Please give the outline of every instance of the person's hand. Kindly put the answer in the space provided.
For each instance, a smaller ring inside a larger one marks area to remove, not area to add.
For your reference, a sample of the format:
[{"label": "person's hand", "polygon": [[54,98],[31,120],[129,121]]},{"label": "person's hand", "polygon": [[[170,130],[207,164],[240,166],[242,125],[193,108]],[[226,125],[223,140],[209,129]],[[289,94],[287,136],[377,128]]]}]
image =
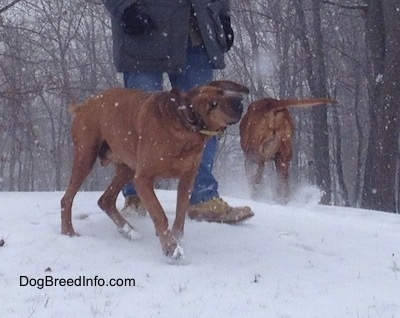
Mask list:
[{"label": "person's hand", "polygon": [[227,50],[228,52],[231,48],[233,44],[234,40],[234,34],[233,30],[231,26],[231,21],[229,16],[225,15],[220,15],[220,19],[224,30],[227,46]]},{"label": "person's hand", "polygon": [[143,34],[148,31],[155,29],[155,25],[153,21],[149,15],[142,10],[139,3],[134,3],[125,9],[121,17],[122,26],[125,33],[131,35],[139,35]]}]

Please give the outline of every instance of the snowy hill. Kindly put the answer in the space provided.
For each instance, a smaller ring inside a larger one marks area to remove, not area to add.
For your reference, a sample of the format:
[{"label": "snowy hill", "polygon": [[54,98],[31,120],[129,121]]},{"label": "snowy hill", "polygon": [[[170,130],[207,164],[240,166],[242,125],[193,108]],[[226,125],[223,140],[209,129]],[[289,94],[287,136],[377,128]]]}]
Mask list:
[{"label": "snowy hill", "polygon": [[[314,202],[291,204],[284,206],[224,197],[231,205],[250,205],[256,215],[250,220],[239,225],[212,224],[187,220],[183,244],[188,264],[179,266],[167,264],[161,254],[161,249],[150,218],[128,217],[142,235],[142,240],[129,241],[120,235],[111,221],[96,205],[100,192],[80,192],[76,198],[73,213],[75,228],[82,236],[73,238],[60,235],[60,219],[59,202],[63,192],[27,193],[2,193],[0,195],[0,256],[0,317],[270,317],[339,317],[400,317],[400,215],[355,209],[321,206]],[[174,216],[175,192],[158,190],[158,195],[171,221]],[[121,282],[126,278],[132,278],[130,287],[100,286],[100,283]],[[97,286],[65,286],[68,279],[78,285],[84,278],[96,282]],[[40,281],[46,277],[58,286],[40,286]],[[123,200],[120,196],[118,206],[122,206]]]}]

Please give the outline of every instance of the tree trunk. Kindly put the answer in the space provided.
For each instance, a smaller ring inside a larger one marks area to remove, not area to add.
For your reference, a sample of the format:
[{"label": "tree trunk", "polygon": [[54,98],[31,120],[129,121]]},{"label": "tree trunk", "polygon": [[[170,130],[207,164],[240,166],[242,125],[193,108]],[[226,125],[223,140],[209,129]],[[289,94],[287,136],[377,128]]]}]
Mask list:
[{"label": "tree trunk", "polygon": [[370,132],[364,185],[362,199],[362,207],[392,212],[397,212],[396,203],[396,184],[397,162],[399,154],[399,128],[400,78],[400,40],[399,36],[400,24],[400,11],[398,7],[398,0],[388,0],[384,1],[370,0],[366,12],[366,36],[370,57],[371,73],[369,84]]},{"label": "tree trunk", "polygon": [[[302,0],[296,0],[296,8],[299,19],[300,29],[300,40],[306,55],[306,62],[307,78],[310,90],[312,96],[319,97],[323,97],[327,96],[326,79],[326,73],[323,48],[323,39],[321,27],[320,8],[321,0],[312,0],[313,29],[314,43],[314,48],[313,50],[307,36],[306,20],[302,4]],[[329,139],[327,119],[327,111],[325,107],[317,107],[312,110],[313,132],[313,140],[314,157],[316,169],[316,178],[317,184],[323,192],[321,203],[326,204],[330,204],[332,195],[329,148]]]},{"label": "tree trunk", "polygon": [[356,76],[354,96],[355,117],[358,137],[357,152],[357,159],[355,179],[354,187],[354,191],[352,197],[352,201],[350,205],[356,207],[360,206],[362,190],[362,179],[364,163],[363,154],[363,150],[365,142],[365,138],[363,130],[363,124],[360,118],[359,110],[360,106],[360,84],[362,77],[359,71],[356,71]]},{"label": "tree trunk", "polygon": [[[334,139],[336,147],[334,148],[335,163],[337,174],[337,182],[341,196],[341,201],[342,199],[345,206],[349,206],[349,195],[344,176],[342,154],[342,135],[340,129],[339,118],[337,109],[333,107],[333,119]],[[340,196],[338,195],[334,197],[334,205],[341,205],[341,202],[336,201]]]}]

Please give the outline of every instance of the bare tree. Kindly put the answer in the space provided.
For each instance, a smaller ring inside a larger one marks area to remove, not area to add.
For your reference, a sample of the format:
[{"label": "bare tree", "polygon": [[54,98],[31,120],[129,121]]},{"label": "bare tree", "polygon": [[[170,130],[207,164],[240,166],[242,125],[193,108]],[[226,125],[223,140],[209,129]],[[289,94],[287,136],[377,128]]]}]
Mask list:
[{"label": "bare tree", "polygon": [[[332,95],[342,103],[336,109],[322,107],[311,110],[293,110],[292,114],[297,124],[295,151],[291,175],[301,181],[316,183],[326,192],[322,202],[344,205],[359,206],[390,211],[398,211],[399,189],[399,84],[399,21],[396,0],[357,0],[353,3],[325,0],[246,0],[232,2],[232,21],[235,34],[234,46],[227,56],[227,68],[217,75],[249,85],[251,92],[247,102],[270,95],[276,98]],[[67,111],[70,104],[81,101],[107,87],[122,85],[113,65],[110,20],[100,0],[67,0],[54,1],[10,0],[0,6],[0,144],[0,190],[51,190],[64,188],[70,172],[71,149],[69,131],[71,119]],[[221,151],[216,164],[218,179],[229,182],[229,174],[242,174],[243,160],[238,140],[237,127],[233,127],[221,144]],[[103,188],[109,173],[97,168],[85,186],[86,190]]]},{"label": "bare tree", "polygon": [[397,206],[396,208],[398,181],[396,177],[398,169],[400,120],[400,72],[400,40],[399,36],[400,24],[400,13],[398,1],[394,0],[379,1],[375,0],[367,0],[365,11],[365,29],[368,47],[370,67],[369,87],[370,131],[365,177],[362,199],[362,207],[393,212],[399,211]]},{"label": "bare tree", "polygon": [[[305,15],[303,0],[294,0],[299,21],[299,38],[306,56],[305,63],[306,61],[307,79],[312,96],[328,96],[326,84],[326,76],[327,78],[325,63],[323,43],[323,36],[321,26],[321,0],[311,0],[311,6],[312,24],[311,28],[314,41],[310,44],[308,33],[307,19]],[[313,133],[314,157],[316,169],[316,175],[317,183],[323,192],[322,203],[331,203],[332,192],[330,166],[329,139],[327,113],[326,108],[315,108],[312,110],[313,128]]]},{"label": "bare tree", "polygon": [[82,100],[106,87],[118,85],[118,80],[112,64],[110,30],[108,19],[102,6],[90,6],[79,1],[22,1],[8,9],[4,16],[4,20],[1,26],[0,39],[5,51],[0,53],[0,129],[1,153],[0,176],[8,190],[61,189],[65,187],[71,158],[69,130],[71,119],[66,110],[72,102]]}]

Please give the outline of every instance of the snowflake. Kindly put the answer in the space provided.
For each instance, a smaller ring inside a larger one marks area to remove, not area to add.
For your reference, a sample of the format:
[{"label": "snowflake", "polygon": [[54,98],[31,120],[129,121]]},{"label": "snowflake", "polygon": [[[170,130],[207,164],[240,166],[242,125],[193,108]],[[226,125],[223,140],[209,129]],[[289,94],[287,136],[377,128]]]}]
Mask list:
[{"label": "snowflake", "polygon": [[375,80],[376,84],[378,84],[383,82],[383,74],[378,74]]}]

